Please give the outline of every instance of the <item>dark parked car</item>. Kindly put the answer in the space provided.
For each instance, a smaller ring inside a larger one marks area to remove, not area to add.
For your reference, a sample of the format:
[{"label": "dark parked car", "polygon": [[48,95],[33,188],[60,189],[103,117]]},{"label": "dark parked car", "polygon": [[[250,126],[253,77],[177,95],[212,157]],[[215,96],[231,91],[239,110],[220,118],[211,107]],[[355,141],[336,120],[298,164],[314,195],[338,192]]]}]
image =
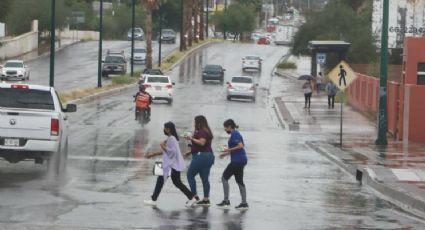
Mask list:
[{"label": "dark parked car", "polygon": [[118,74],[122,75],[126,74],[127,70],[127,62],[123,51],[116,53],[108,51],[104,61],[103,60],[102,75],[103,77],[107,77],[111,74]]},{"label": "dark parked car", "polygon": [[224,81],[224,74],[225,70],[222,66],[218,65],[206,65],[203,70],[202,76],[202,80],[205,84],[206,81],[218,81],[221,83],[225,82]]},{"label": "dark parked car", "polygon": [[[172,44],[176,43],[176,34],[174,30],[170,29],[163,29],[162,32],[162,37],[161,42],[164,43],[174,43]],[[158,39],[159,41],[159,38]]]}]

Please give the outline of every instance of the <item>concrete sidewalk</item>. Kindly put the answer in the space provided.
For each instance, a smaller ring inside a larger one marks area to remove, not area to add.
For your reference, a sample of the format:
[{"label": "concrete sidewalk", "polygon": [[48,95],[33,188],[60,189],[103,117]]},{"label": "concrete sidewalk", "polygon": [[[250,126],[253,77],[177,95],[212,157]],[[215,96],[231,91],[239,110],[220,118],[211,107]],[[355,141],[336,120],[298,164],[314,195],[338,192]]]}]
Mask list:
[{"label": "concrete sidewalk", "polygon": [[367,185],[374,189],[378,195],[420,218],[425,219],[425,144],[405,144],[390,140],[389,146],[383,147],[376,146],[374,142],[377,135],[375,122],[370,120],[347,105],[343,105],[343,144],[341,149],[339,144],[340,122],[340,104],[336,103],[334,109],[328,109],[326,91],[319,96],[314,93],[310,110],[305,110],[303,94],[301,88],[302,81],[296,81],[297,76],[308,73],[310,63],[308,58],[289,58],[299,66],[298,70],[288,71],[277,71],[276,75],[281,76],[283,82],[287,88],[281,96],[274,98],[276,108],[283,123],[293,132],[302,132],[312,136],[312,140],[306,144],[336,163],[358,179],[362,184]]}]

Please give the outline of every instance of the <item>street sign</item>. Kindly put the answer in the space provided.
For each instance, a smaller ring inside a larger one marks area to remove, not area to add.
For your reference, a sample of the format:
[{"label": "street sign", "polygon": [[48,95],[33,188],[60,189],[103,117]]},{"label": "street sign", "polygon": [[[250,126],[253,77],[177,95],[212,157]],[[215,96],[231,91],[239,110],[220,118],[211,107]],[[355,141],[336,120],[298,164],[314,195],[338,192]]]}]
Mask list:
[{"label": "street sign", "polygon": [[323,65],[326,64],[326,53],[318,53],[317,52],[316,57],[317,64]]},{"label": "street sign", "polygon": [[356,80],[357,76],[353,70],[351,68],[345,61],[341,61],[328,75],[329,77],[340,90],[343,91],[352,83]]},{"label": "street sign", "polygon": [[71,23],[74,25],[83,24],[85,23],[85,12],[79,11],[73,11],[71,15],[72,15],[71,19]]}]

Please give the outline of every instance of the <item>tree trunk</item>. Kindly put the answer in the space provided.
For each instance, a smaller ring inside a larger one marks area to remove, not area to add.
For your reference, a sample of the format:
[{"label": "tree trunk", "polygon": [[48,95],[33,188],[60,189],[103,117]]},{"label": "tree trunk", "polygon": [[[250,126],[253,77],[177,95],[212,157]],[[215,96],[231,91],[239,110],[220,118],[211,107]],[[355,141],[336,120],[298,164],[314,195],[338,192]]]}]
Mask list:
[{"label": "tree trunk", "polygon": [[194,0],[194,40],[197,44],[199,41],[199,0]]},{"label": "tree trunk", "polygon": [[146,23],[145,27],[146,49],[146,68],[151,69],[152,67],[152,8],[148,6],[145,5],[145,11],[146,17],[145,19]]},{"label": "tree trunk", "polygon": [[203,2],[205,1],[202,0],[198,0],[200,5],[199,10],[200,10],[200,14],[199,19],[200,17],[199,35],[200,40],[204,40],[204,32],[205,28],[204,27],[204,6]]},{"label": "tree trunk", "polygon": [[186,50],[187,48],[187,16],[186,18],[187,12],[187,0],[182,0],[183,4],[184,3],[182,7],[183,7],[182,18],[182,25],[183,27],[181,32],[182,34],[181,46],[182,50]]},{"label": "tree trunk", "polygon": [[188,46],[190,47],[192,46],[193,34],[193,28],[192,24],[193,14],[193,1],[195,0],[188,0],[188,4],[187,19],[187,24]]}]

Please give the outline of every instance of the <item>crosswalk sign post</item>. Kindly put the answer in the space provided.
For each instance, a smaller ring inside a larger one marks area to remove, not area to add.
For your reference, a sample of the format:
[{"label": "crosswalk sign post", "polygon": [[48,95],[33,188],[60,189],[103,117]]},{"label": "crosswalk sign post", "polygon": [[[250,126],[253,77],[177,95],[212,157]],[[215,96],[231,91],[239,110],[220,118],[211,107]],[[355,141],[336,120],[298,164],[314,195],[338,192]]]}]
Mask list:
[{"label": "crosswalk sign post", "polygon": [[[341,61],[336,67],[334,67],[328,75],[331,81],[338,87],[340,91],[344,92],[346,88],[356,80],[357,76],[353,70],[351,68],[345,61]],[[342,148],[342,141],[343,119],[343,102],[341,102],[341,107],[340,128],[340,148]]]},{"label": "crosswalk sign post", "polygon": [[316,56],[316,60],[317,64],[322,65],[326,64],[326,53],[317,53]]}]

